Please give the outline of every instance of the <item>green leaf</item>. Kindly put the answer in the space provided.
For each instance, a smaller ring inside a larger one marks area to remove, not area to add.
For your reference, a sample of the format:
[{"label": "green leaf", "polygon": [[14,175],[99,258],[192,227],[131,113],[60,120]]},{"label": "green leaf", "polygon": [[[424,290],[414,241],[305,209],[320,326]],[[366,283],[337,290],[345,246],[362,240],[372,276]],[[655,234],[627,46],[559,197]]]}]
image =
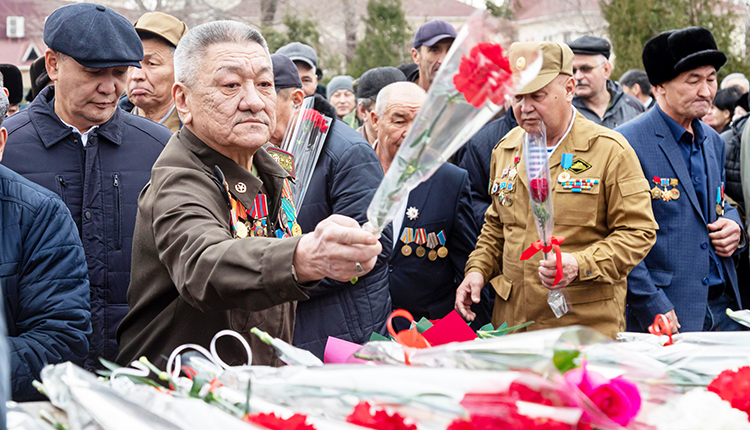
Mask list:
[{"label": "green leaf", "polygon": [[422,317],[419,322],[416,323],[417,330],[421,333],[422,333],[432,327],[433,325],[427,318],[423,317]]},{"label": "green leaf", "polygon": [[555,350],[553,357],[553,362],[555,366],[560,372],[564,374],[568,371],[578,367],[575,363],[575,359],[580,355],[580,351],[576,350]]},{"label": "green leaf", "polygon": [[370,337],[369,341],[386,341],[390,340],[389,338],[381,335],[375,332],[373,332]]},{"label": "green leaf", "polygon": [[[492,323],[488,323],[480,328],[479,331],[489,332],[495,330],[494,325],[493,327]],[[506,324],[505,322],[504,324]]]}]

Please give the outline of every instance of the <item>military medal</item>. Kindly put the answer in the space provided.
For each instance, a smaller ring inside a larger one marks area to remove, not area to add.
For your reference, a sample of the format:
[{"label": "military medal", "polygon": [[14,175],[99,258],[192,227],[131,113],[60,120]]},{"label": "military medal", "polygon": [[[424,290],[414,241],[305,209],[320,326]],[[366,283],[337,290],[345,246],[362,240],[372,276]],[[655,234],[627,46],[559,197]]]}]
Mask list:
[{"label": "military medal", "polygon": [[422,229],[416,229],[415,242],[418,246],[415,252],[416,256],[420,258],[424,256],[426,251],[423,245],[427,244],[426,243],[426,233],[425,229],[421,228]]},{"label": "military medal", "polygon": [[680,196],[680,191],[675,188],[670,191],[672,200],[677,200]]},{"label": "military medal", "polygon": [[433,248],[438,247],[439,241],[435,233],[432,232],[427,235],[427,246],[430,250],[428,254],[428,259],[431,261],[435,261],[437,258],[437,251]]},{"label": "military medal", "polygon": [[419,212],[417,208],[415,207],[409,207],[406,211],[406,215],[409,219],[410,220],[415,220],[419,217]]},{"label": "military medal", "polygon": [[406,257],[410,256],[412,253],[412,249],[410,244],[414,239],[414,230],[411,228],[404,228],[401,237],[401,241],[405,244],[401,249],[402,254]]},{"label": "military medal", "polygon": [[717,201],[716,210],[717,216],[723,216],[725,212],[724,211],[725,206],[724,189],[724,183],[722,183],[717,189]]},{"label": "military medal", "polygon": [[244,222],[237,222],[235,226],[236,236],[239,238],[246,238],[248,235],[248,229]]},{"label": "military medal", "polygon": [[446,246],[445,247],[446,241],[444,231],[441,230],[437,235],[436,235],[439,241],[441,246],[437,251],[437,255],[441,258],[445,258],[448,254],[448,250]]},{"label": "military medal", "polygon": [[660,199],[662,194],[661,189],[660,189],[656,186],[655,185],[653,189],[651,189],[652,200],[653,199]]},{"label": "military medal", "polygon": [[561,157],[561,167],[565,170],[559,174],[558,179],[558,183],[564,183],[569,181],[571,177],[570,173],[567,170],[571,168],[573,161],[573,154],[567,153],[563,153]]}]

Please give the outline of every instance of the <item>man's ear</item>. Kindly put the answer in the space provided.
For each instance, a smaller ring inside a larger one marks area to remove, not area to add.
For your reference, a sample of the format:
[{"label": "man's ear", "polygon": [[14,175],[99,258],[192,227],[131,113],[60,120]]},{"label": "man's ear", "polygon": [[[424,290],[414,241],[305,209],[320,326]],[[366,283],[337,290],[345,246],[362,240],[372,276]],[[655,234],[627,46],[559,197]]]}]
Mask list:
[{"label": "man's ear", "polygon": [[59,59],[56,55],[52,50],[48,48],[45,52],[45,65],[50,81],[54,82],[58,79],[59,63]]},{"label": "man's ear", "polygon": [[612,69],[612,65],[609,61],[605,61],[604,65],[602,66],[604,69],[604,74],[607,80],[608,79],[609,79],[611,75]]},{"label": "man's ear", "polygon": [[187,125],[192,123],[192,115],[190,112],[188,104],[188,96],[189,98],[188,89],[182,83],[176,82],[173,86],[172,91],[175,107],[179,114],[181,120],[183,124]]},{"label": "man's ear", "polygon": [[378,132],[378,127],[379,119],[375,112],[375,109],[372,109],[369,113],[371,121],[373,128],[376,133]]},{"label": "man's ear", "polygon": [[300,89],[296,89],[292,92],[291,97],[294,105],[297,106],[301,105],[305,97],[305,96],[304,92]]},{"label": "man's ear", "polygon": [[418,50],[416,48],[412,48],[411,53],[413,61],[415,64],[419,65],[419,59],[420,55]]},{"label": "man's ear", "polygon": [[564,85],[564,87],[566,94],[566,101],[571,102],[575,94],[576,81],[574,80],[576,79],[571,76],[569,76]]},{"label": "man's ear", "polygon": [[5,145],[7,141],[7,137],[8,135],[7,130],[5,127],[1,127],[0,130],[0,161],[2,161],[2,157],[4,152]]},{"label": "man's ear", "polygon": [[631,91],[633,94],[633,95],[637,97],[644,93],[643,92],[641,88],[639,83],[634,83],[632,87],[631,86]]},{"label": "man's ear", "polygon": [[363,103],[358,102],[357,105],[357,115],[359,119],[363,122],[365,122],[368,116],[368,112],[366,110]]}]

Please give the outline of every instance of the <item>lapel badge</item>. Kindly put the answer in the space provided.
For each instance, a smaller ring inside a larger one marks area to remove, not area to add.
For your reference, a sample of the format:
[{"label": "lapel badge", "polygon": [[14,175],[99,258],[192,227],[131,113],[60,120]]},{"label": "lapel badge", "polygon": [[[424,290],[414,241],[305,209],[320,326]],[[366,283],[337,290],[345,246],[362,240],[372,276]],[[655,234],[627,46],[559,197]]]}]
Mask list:
[{"label": "lapel badge", "polygon": [[579,158],[572,162],[571,166],[568,170],[576,174],[579,174],[584,172],[588,170],[593,166],[581,158]]},{"label": "lapel badge", "polygon": [[239,193],[243,194],[244,193],[247,191],[247,186],[242,182],[238,182],[235,186],[235,190]]},{"label": "lapel badge", "polygon": [[409,207],[406,212],[407,217],[411,220],[415,220],[419,217],[419,212],[417,208],[415,207]]}]

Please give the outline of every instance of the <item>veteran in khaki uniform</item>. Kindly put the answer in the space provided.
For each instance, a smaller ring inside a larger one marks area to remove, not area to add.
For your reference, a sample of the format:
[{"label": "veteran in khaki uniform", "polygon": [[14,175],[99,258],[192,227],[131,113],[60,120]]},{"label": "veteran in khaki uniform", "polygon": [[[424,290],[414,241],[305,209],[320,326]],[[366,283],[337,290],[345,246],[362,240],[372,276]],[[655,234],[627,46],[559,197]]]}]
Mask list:
[{"label": "veteran in khaki uniform", "polygon": [[[467,321],[475,318],[468,306],[479,301],[481,287],[489,281],[497,293],[492,324],[499,325],[505,320],[511,325],[534,320],[528,331],[578,324],[589,326],[611,337],[625,329],[625,306],[628,272],[643,259],[655,242],[657,226],[650,205],[649,187],[633,149],[621,135],[587,120],[571,106],[576,84],[572,76],[573,53],[568,46],[549,42],[514,43],[510,50],[510,63],[519,70],[530,64],[533,53],[542,51],[543,65],[539,75],[513,98],[513,109],[519,125],[505,136],[493,150],[489,188],[492,198],[476,248],[466,264],[466,277],[457,292],[455,308]],[[539,238],[529,201],[522,146],[524,133],[538,131],[543,121],[546,128],[552,182],[551,187],[555,219],[554,235],[566,237],[562,247],[563,279],[552,287],[555,271],[554,253],[549,261],[541,261],[541,252],[526,261],[520,261],[521,253]],[[547,302],[548,291],[553,288],[565,288],[571,303],[571,312],[557,319]]]}]

